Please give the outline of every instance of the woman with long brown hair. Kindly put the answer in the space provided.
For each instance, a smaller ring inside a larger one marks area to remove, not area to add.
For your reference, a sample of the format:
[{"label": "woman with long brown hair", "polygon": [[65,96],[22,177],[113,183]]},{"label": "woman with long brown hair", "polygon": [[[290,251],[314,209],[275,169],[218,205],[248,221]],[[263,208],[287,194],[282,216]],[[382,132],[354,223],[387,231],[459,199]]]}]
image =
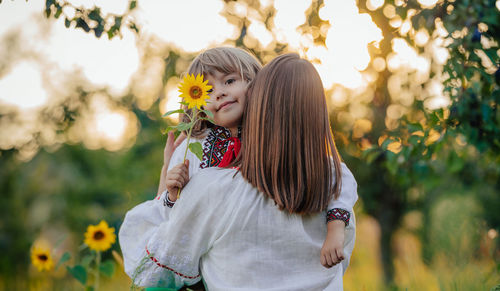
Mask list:
[{"label": "woman with long brown hair", "polygon": [[[243,123],[241,152],[231,168],[213,168],[205,169],[194,175],[183,190],[180,198],[170,212],[170,219],[148,234],[149,239],[144,251],[145,259],[134,275],[137,284],[143,286],[167,286],[178,287],[192,284],[200,280],[201,274],[208,290],[342,290],[342,277],[349,260],[354,244],[354,217],[352,207],[357,199],[356,181],[347,167],[341,162],[334,143],[329,123],[324,91],[319,75],[310,62],[302,59],[297,54],[285,54],[274,59],[259,72],[248,91]],[[328,214],[344,217],[345,227],[339,235],[344,241],[344,260],[329,269],[323,268],[317,259],[326,235],[325,217],[330,201],[341,194],[351,199],[343,199],[346,205],[336,205],[335,209],[343,208],[346,212]]]}]

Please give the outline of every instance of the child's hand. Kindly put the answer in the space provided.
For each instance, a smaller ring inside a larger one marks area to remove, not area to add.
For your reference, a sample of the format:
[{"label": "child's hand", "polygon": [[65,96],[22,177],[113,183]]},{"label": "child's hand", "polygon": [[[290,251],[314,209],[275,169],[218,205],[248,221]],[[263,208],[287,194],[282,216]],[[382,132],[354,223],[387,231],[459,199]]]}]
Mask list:
[{"label": "child's hand", "polygon": [[327,235],[321,250],[321,256],[320,260],[322,265],[327,268],[330,268],[339,263],[344,259],[343,244],[344,246],[344,233],[345,223],[341,220],[330,221],[327,225]]},{"label": "child's hand", "polygon": [[179,189],[181,189],[188,183],[189,179],[189,160],[187,160],[183,163],[179,164],[171,169],[171,170],[167,172],[166,179],[166,186],[168,193],[168,197],[170,201],[174,202],[176,201]]}]

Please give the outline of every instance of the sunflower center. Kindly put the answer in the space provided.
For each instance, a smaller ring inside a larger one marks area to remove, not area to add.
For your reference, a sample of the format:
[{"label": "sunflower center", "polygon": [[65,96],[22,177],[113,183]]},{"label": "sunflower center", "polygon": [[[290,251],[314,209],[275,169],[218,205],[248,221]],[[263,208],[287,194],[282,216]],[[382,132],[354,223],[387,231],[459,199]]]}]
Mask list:
[{"label": "sunflower center", "polygon": [[192,86],[189,93],[192,99],[199,99],[202,95],[203,93],[201,88],[197,86]]},{"label": "sunflower center", "polygon": [[93,234],[95,235],[93,236],[95,240],[99,240],[103,239],[105,235],[104,234],[102,231],[97,231]]},{"label": "sunflower center", "polygon": [[38,254],[38,259],[41,261],[47,261],[48,259],[47,255],[43,254],[39,255]]}]

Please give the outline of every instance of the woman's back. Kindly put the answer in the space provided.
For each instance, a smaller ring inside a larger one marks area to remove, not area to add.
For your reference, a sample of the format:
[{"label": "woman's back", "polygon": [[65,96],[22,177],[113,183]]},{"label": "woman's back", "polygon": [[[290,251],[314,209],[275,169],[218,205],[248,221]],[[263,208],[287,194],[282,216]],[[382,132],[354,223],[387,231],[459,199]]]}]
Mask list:
[{"label": "woman's back", "polygon": [[[183,192],[186,197],[181,198],[172,213],[172,217],[180,215],[188,204],[204,204],[205,217],[219,217],[218,226],[213,233],[207,233],[206,237],[189,238],[195,241],[208,239],[207,252],[201,255],[201,272],[209,290],[254,290],[258,289],[269,290],[336,290],[332,286],[342,291],[343,264],[340,264],[330,269],[323,268],[318,259],[326,233],[324,212],[313,215],[302,216],[281,211],[271,199],[267,198],[255,188],[244,180],[236,170],[212,168],[204,170],[194,176]],[[350,256],[353,247],[354,221],[346,233],[346,256]],[[198,222],[184,227],[203,227],[203,222]],[[201,184],[205,186],[205,191],[196,193],[191,190],[200,189]]]}]

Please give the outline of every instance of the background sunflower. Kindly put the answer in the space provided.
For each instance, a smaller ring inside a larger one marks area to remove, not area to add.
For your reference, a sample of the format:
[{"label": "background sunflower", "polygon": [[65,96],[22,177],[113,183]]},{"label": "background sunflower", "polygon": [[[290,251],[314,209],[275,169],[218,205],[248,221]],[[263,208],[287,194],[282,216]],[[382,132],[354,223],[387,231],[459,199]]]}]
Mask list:
[{"label": "background sunflower", "polygon": [[103,219],[98,225],[89,225],[85,234],[85,238],[84,243],[88,245],[90,249],[97,251],[105,251],[110,248],[112,244],[116,241],[115,229],[111,227],[111,229],[108,225]]},{"label": "background sunflower", "polygon": [[52,269],[54,265],[51,254],[50,255],[50,250],[45,248],[35,246],[32,250],[31,255],[31,259],[32,263],[40,272],[43,271],[48,271]]}]

